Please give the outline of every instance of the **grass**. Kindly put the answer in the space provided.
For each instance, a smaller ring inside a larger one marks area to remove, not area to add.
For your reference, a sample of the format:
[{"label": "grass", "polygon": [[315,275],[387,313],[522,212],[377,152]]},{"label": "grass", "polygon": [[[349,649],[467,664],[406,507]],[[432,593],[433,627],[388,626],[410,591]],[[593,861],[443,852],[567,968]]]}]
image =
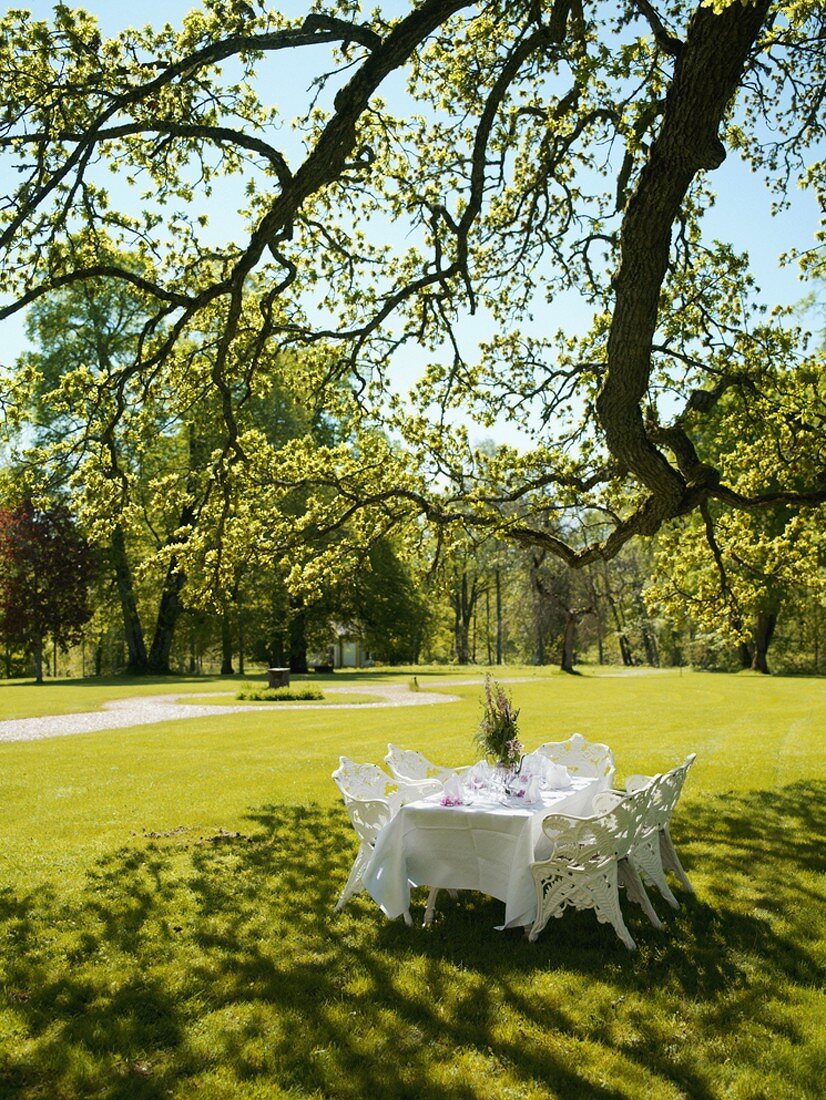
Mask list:
[{"label": "grass", "polygon": [[[468,762],[479,711],[481,673],[452,670],[359,674],[335,679],[364,687],[392,678],[460,696],[457,703],[352,711],[258,711],[0,746],[3,811],[0,866],[0,1096],[31,1098],[439,1097],[472,1098],[814,1098],[824,1094],[824,833],[826,681],[688,673],[565,676],[511,668],[500,675],[525,679],[510,686],[527,747],[578,730],[615,748],[621,774],[664,769],[693,750],[698,753],[672,833],[698,894],[675,913],[653,898],[667,929],[660,933],[624,907],[639,952],[630,955],[590,913],[568,913],[532,945],[515,933],[497,933],[502,904],[475,894],[444,902],[430,931],[386,921],[367,897],[356,898],[338,917],[331,913],[355,852],[354,838],[329,777],[340,754],[380,761],[389,741],[418,748],[442,763]],[[59,713],[142,692],[204,693],[199,681],[0,687],[0,717],[21,706],[6,696],[29,697]],[[238,680],[214,680],[208,690],[237,690]],[[476,684],[449,687],[443,680],[474,677]]]}]

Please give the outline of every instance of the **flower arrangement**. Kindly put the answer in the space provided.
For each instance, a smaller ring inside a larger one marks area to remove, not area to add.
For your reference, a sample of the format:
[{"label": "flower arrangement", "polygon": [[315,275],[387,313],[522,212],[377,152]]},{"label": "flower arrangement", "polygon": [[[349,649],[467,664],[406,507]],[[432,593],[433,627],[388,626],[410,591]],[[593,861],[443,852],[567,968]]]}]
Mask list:
[{"label": "flower arrangement", "polygon": [[485,681],[485,697],[483,703],[483,715],[475,739],[486,755],[494,758],[498,764],[511,768],[519,764],[524,749],[518,737],[518,720],[519,710],[513,708],[512,702],[501,686],[488,675]]}]

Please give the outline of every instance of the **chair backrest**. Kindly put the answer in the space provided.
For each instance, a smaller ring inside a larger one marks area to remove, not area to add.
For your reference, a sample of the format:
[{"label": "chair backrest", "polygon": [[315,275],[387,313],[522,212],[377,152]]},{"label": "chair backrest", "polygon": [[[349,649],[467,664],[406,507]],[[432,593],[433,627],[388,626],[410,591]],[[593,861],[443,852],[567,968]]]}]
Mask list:
[{"label": "chair backrest", "polygon": [[649,786],[651,793],[651,800],[649,816],[660,830],[668,827],[685,783],[688,771],[696,758],[696,754],[691,753],[683,764],[676,767],[670,771],[654,778]]},{"label": "chair backrest", "polygon": [[641,788],[629,794],[611,791],[601,792],[596,795],[593,802],[593,812],[604,822],[612,835],[618,860],[627,857],[636,845],[657,826],[650,816],[650,808],[653,795],[653,786]]},{"label": "chair backrest", "polygon": [[417,800],[442,789],[441,784],[435,780],[414,781],[401,779],[390,775],[377,765],[370,763],[357,763],[342,755],[338,768],[331,774],[346,802],[353,799],[362,800],[381,799],[389,805],[392,816],[396,814],[402,805],[408,802]]},{"label": "chair backrest", "polygon": [[338,769],[332,773],[332,777],[344,797],[346,803],[351,800],[383,800],[390,806],[392,813],[396,813],[401,803],[398,781],[377,765],[370,763],[358,763],[342,755]]},{"label": "chair backrest", "polygon": [[615,763],[612,751],[606,744],[590,742],[578,733],[574,733],[564,742],[547,742],[539,746],[536,751],[555,763],[565,766],[572,775],[587,778],[597,778],[598,790],[610,788],[615,770]]},{"label": "chair backrest", "polygon": [[578,818],[560,814],[549,814],[543,819],[542,827],[554,847],[549,861],[540,861],[540,863],[558,863],[571,868],[590,871],[597,873],[605,864],[616,860],[615,842],[611,830],[612,823],[610,818],[594,817]]},{"label": "chair backrest", "polygon": [[389,742],[388,751],[384,759],[391,771],[396,777],[406,780],[416,781],[437,779],[443,782],[458,773],[453,769],[435,764],[418,751],[403,749]]},{"label": "chair backrest", "polygon": [[345,806],[354,829],[360,840],[373,846],[380,831],[390,819],[392,815],[389,805],[385,800],[379,799],[364,800],[351,798],[345,798]]}]

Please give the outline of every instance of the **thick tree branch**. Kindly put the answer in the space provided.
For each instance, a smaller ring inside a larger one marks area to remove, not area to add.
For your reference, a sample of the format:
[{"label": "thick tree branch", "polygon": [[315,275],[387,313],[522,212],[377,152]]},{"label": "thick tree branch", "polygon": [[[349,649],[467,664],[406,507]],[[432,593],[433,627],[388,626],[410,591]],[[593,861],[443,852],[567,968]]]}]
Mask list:
[{"label": "thick tree branch", "polygon": [[668,265],[672,227],[691,183],[698,172],[719,166],[726,154],[716,134],[744,71],[750,52],[768,16],[770,0],[759,0],[745,7],[735,3],[716,16],[707,8],[696,9],[667,94],[662,123],[625,214],[622,227],[620,266],[614,281],[615,301],[607,348],[608,370],[596,406],[610,452],[651,491],[650,508],[643,533],[652,534],[663,520],[678,513],[683,506],[687,483],[650,440],[643,423],[641,403],[650,379],[652,346],[658,316],[659,296]]},{"label": "thick tree branch", "polygon": [[659,15],[650,0],[633,0],[633,4],[648,22],[654,36],[655,41],[660,49],[671,56],[676,58],[680,56],[684,48],[684,43],[668,31]]}]

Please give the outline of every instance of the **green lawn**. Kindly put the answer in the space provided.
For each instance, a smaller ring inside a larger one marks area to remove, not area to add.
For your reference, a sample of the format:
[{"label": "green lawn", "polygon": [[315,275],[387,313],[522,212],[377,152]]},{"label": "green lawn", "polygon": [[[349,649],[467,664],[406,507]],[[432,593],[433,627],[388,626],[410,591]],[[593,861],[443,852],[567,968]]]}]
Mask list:
[{"label": "green lawn", "polygon": [[[0,746],[2,801],[0,868],[0,1096],[35,1098],[436,1097],[475,1098],[812,1098],[824,1095],[824,832],[826,680],[668,672],[633,675],[590,670],[578,678],[527,668],[501,671],[526,681],[510,685],[527,747],[578,731],[614,747],[620,774],[666,769],[693,750],[699,754],[672,830],[680,856],[698,892],[675,913],[651,895],[667,929],[659,933],[626,905],[626,919],[640,950],[632,955],[589,913],[568,913],[532,945],[515,932],[497,933],[502,904],[473,894],[444,902],[430,931],[387,921],[364,895],[335,917],[331,911],[355,853],[355,840],[329,776],[341,754],[380,761],[390,740],[449,764],[471,761],[481,687],[446,683],[481,675],[455,670],[397,672],[395,680],[458,695],[461,701],[415,708],[265,710]],[[108,697],[235,690],[239,680],[0,685],[0,719],[98,708]],[[336,683],[385,683],[391,674],[335,674]]]}]

